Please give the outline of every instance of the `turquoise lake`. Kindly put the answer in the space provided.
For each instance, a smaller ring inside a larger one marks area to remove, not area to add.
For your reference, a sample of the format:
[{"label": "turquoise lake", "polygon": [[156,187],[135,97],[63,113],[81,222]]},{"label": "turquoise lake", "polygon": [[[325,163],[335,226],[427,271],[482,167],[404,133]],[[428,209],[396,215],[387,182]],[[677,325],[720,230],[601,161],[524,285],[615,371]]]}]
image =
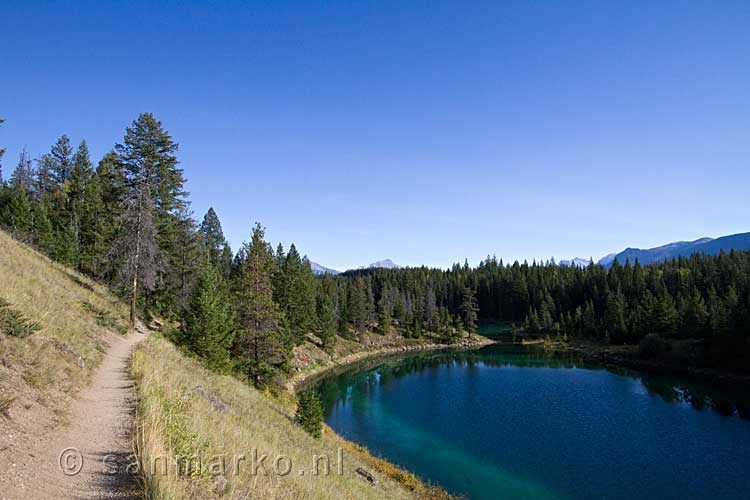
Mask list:
[{"label": "turquoise lake", "polygon": [[326,422],[340,435],[450,491],[470,499],[650,499],[669,500],[750,498],[750,396],[746,392],[725,390],[672,377],[606,369],[569,357],[552,356],[528,347],[494,345],[475,351],[448,351],[372,361],[328,377],[316,384],[323,401]]}]

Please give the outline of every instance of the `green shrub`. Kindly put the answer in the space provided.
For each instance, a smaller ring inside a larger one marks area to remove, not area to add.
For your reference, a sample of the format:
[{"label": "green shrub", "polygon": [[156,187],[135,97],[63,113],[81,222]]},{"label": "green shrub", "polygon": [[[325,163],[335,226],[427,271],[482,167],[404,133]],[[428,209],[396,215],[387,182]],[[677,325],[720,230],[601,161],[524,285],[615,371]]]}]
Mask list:
[{"label": "green shrub", "polygon": [[0,332],[7,335],[22,338],[26,337],[41,329],[38,324],[27,319],[13,308],[10,303],[0,298]]},{"label": "green shrub", "polygon": [[299,396],[298,404],[295,417],[299,424],[311,435],[317,438],[321,437],[322,433],[323,413],[321,404],[318,394],[312,391],[308,391]]}]

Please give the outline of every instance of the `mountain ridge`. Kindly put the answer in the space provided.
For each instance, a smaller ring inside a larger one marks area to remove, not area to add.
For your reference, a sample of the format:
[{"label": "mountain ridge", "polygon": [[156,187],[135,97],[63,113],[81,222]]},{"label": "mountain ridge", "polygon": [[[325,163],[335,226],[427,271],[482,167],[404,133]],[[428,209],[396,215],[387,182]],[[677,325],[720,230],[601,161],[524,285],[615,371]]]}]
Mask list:
[{"label": "mountain ridge", "polygon": [[603,257],[598,263],[609,268],[616,260],[623,265],[627,259],[632,263],[637,259],[641,265],[656,263],[680,257],[688,257],[696,253],[701,253],[711,255],[718,255],[721,251],[728,252],[732,250],[745,251],[750,251],[750,232],[745,232],[714,238],[703,237],[692,241],[678,241],[647,249],[628,247],[620,252]]}]

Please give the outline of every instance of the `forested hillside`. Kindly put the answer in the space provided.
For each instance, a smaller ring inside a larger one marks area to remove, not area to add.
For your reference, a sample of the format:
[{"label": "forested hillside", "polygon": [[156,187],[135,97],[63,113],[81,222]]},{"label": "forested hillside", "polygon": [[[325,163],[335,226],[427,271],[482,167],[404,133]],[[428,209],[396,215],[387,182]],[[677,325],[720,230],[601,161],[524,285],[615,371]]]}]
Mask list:
[{"label": "forested hillside", "polygon": [[[234,253],[225,239],[218,216],[211,208],[199,223],[192,214],[178,157],[179,146],[153,114],[143,113],[126,130],[124,136],[98,163],[91,160],[85,140],[75,148],[65,134],[46,152],[34,159],[24,150],[8,180],[0,182],[0,225],[21,241],[30,244],[53,259],[109,285],[130,303],[131,323],[138,313],[159,317],[178,326],[171,338],[204,359],[207,365],[219,371],[236,371],[263,387],[289,371],[293,346],[302,344],[310,333],[324,349],[331,351],[338,335],[352,340],[369,328],[391,333],[390,310],[378,315],[371,287],[364,280],[334,281],[330,276],[315,278],[308,260],[292,244],[287,252],[280,243],[275,249],[265,240],[265,230],[259,223],[248,229],[248,240]],[[456,329],[447,310],[442,310],[446,320],[445,339],[457,339],[465,330],[462,320]],[[475,312],[468,292],[467,329],[473,329]],[[421,334],[419,325],[404,325],[416,336]]]},{"label": "forested hillside", "polygon": [[0,223],[19,239],[34,246],[54,259],[108,284],[131,303],[131,322],[138,311],[179,324],[172,338],[204,359],[207,365],[220,371],[237,371],[263,387],[289,372],[292,349],[312,336],[325,350],[331,350],[338,337],[356,340],[362,332],[396,333],[416,339],[427,334],[451,342],[476,329],[478,320],[514,322],[515,330],[533,334],[587,337],[615,343],[636,343],[650,332],[676,338],[748,338],[750,334],[750,254],[737,252],[715,256],[698,255],[646,266],[628,261],[610,266],[561,267],[551,263],[505,263],[489,257],[475,268],[455,264],[451,269],[366,269],[316,277],[308,260],[295,247],[271,246],[260,223],[248,229],[248,241],[235,251],[228,246],[217,213],[211,208],[199,222],[193,217],[178,156],[179,147],[156,117],[144,112],[126,130],[124,136],[95,166],[84,140],[75,148],[67,136],[60,137],[48,152],[35,159],[24,151],[9,179],[0,185]]},{"label": "forested hillside", "polygon": [[440,324],[441,310],[446,307],[449,315],[461,312],[465,290],[475,291],[480,319],[514,322],[529,333],[562,334],[608,339],[613,342],[636,342],[649,333],[688,338],[723,336],[750,337],[750,252],[732,252],[715,256],[698,254],[659,264],[642,266],[637,262],[614,263],[609,269],[593,264],[584,268],[558,266],[553,263],[519,263],[507,264],[489,257],[475,268],[456,265],[449,270],[418,268],[398,270],[373,270],[353,272],[334,279],[345,282],[348,287],[364,286],[385,311],[393,310],[397,319],[404,324],[420,323],[426,325]]}]

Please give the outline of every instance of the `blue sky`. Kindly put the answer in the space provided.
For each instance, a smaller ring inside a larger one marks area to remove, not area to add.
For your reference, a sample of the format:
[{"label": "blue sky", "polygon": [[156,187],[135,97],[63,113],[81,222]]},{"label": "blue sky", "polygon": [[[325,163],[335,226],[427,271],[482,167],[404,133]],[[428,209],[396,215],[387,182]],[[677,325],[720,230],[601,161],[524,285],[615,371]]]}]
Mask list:
[{"label": "blue sky", "polygon": [[388,257],[401,264],[446,266],[467,258],[473,265],[490,253],[509,260],[600,256],[630,246],[651,247],[669,241],[750,231],[750,1],[698,2],[472,2],[425,1],[169,2],[3,2],[0,8],[0,115],[8,120],[0,130],[0,145],[9,148],[2,165],[8,174],[24,145],[37,158],[64,132],[76,143],[85,137],[97,159],[121,139],[126,126],[142,111],[154,112],[181,146],[179,154],[197,217],[213,204],[234,247],[248,237],[254,220],[266,224],[271,242],[295,243],[316,262],[342,269]]}]

